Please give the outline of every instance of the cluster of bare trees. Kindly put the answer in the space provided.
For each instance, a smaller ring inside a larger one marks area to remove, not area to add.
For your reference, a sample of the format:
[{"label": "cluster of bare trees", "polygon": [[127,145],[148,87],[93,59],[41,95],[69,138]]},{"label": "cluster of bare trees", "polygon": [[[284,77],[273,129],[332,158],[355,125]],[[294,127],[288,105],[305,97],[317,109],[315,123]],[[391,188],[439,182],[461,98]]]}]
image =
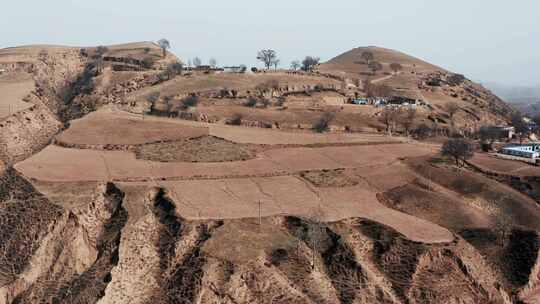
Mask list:
[{"label": "cluster of bare trees", "polygon": [[449,138],[443,145],[441,149],[441,155],[450,157],[454,159],[455,163],[458,168],[462,164],[464,164],[466,160],[471,158],[474,154],[474,145],[469,141],[465,139],[461,138]]},{"label": "cluster of bare trees", "polygon": [[307,56],[301,61],[299,60],[295,60],[291,62],[291,69],[297,71],[297,70],[301,70],[307,72],[312,72],[316,66],[320,63],[320,59],[319,57],[311,56]]},{"label": "cluster of bare trees", "polygon": [[415,108],[405,108],[385,107],[380,114],[380,118],[381,122],[385,125],[386,131],[390,136],[397,131],[398,126],[401,126],[406,136],[409,136],[412,129],[415,123],[417,113]]},{"label": "cluster of bare trees", "polygon": [[103,46],[98,46],[95,51],[95,52],[92,57],[93,62],[96,69],[96,73],[99,75],[103,71],[104,63],[104,56],[109,50],[107,47]]},{"label": "cluster of bare trees", "polygon": [[270,69],[270,67],[274,66],[276,70],[280,62],[280,59],[278,59],[276,51],[271,49],[264,49],[259,51],[256,58],[263,63],[266,69]]}]

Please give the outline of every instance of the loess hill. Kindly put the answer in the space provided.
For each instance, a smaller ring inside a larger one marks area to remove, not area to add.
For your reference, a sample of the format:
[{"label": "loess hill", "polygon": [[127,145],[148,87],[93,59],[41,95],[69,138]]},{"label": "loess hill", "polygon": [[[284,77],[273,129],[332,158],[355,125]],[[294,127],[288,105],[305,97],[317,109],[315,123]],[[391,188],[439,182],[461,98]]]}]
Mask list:
[{"label": "loess hill", "polygon": [[[536,190],[539,170],[525,164],[496,163],[488,154],[479,154],[470,161],[476,166],[458,169],[438,158],[439,145],[398,136],[386,136],[379,116],[382,108],[349,104],[350,99],[367,96],[366,86],[389,86],[394,96],[421,99],[427,103],[417,108],[417,121],[443,130],[452,124],[447,104],[456,102],[455,126],[465,129],[488,123],[504,123],[512,110],[488,90],[439,67],[396,51],[373,47],[354,49],[318,66],[313,72],[281,70],[242,74],[187,68],[180,74],[169,69],[183,60],[149,42],[96,47],[25,46],[0,50],[0,260],[0,304],[29,303],[243,303],[540,303],[540,206]],[[367,50],[383,68],[373,73],[360,55]],[[322,133],[312,130],[322,117],[331,117]],[[397,74],[389,69],[393,62],[403,67]]]}]

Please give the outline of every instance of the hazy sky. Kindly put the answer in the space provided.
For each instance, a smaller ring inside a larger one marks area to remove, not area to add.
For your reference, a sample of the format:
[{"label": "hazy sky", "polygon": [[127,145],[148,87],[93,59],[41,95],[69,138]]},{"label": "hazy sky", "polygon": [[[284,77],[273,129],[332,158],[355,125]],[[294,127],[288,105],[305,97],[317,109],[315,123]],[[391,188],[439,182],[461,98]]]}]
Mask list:
[{"label": "hazy sky", "polygon": [[291,60],[307,55],[314,55],[326,60],[357,46],[373,45],[396,49],[426,60],[479,81],[489,81],[513,84],[540,84],[540,0],[457,0],[451,1],[417,0],[380,0],[376,1],[350,0],[321,1],[317,0],[275,0],[269,1],[247,0],[144,0],[3,0],[0,21],[0,47],[28,44],[45,43],[83,46],[158,39],[164,37],[171,41],[175,53],[183,59],[199,56],[205,61],[214,56],[220,64],[257,64],[255,58],[258,48],[272,48],[279,52],[283,65],[288,66]]}]

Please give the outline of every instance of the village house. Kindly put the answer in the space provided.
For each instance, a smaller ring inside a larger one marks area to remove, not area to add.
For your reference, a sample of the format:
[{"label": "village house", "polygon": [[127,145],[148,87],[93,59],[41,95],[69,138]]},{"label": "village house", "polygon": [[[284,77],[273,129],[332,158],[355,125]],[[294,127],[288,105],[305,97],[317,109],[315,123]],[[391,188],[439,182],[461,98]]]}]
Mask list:
[{"label": "village house", "polygon": [[501,149],[499,153],[506,155],[526,158],[533,159],[533,160],[540,157],[540,143],[528,143],[526,144],[514,144],[508,145]]}]

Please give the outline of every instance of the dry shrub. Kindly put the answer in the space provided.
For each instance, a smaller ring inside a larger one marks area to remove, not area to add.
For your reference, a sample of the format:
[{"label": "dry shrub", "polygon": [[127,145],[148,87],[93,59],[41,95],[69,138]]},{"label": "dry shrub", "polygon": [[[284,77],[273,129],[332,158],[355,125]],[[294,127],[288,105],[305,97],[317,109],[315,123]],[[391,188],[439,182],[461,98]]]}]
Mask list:
[{"label": "dry shrub", "polygon": [[321,133],[325,132],[329,130],[330,124],[335,118],[335,113],[331,112],[324,112],[318,120],[314,123],[312,127],[315,132]]}]

